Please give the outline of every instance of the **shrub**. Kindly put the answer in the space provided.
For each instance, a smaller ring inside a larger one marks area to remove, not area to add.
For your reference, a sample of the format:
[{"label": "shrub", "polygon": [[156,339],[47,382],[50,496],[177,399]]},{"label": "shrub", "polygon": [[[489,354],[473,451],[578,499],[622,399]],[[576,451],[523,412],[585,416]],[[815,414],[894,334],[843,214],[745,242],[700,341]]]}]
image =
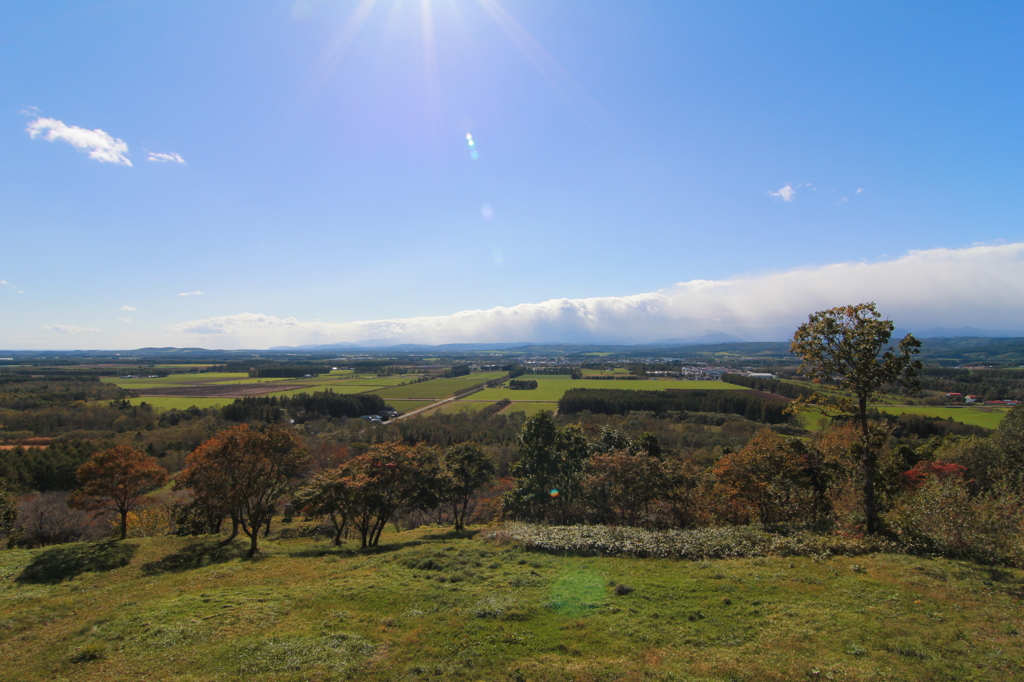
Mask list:
[{"label": "shrub", "polygon": [[961,477],[933,478],[921,486],[898,497],[886,518],[887,522],[911,549],[933,552],[955,558],[965,558],[987,563],[1001,563],[1024,567],[1024,546],[1021,541],[1024,528],[1024,504],[1018,491],[1006,485],[998,486],[992,491],[972,497],[967,483]]},{"label": "shrub", "polygon": [[853,538],[800,531],[785,534],[751,526],[705,528],[701,529],[656,531],[626,527],[590,526],[550,526],[517,522],[511,522],[489,532],[485,537],[501,542],[517,542],[529,548],[547,551],[647,557],[666,557],[695,560],[699,559],[771,556],[816,556],[832,554],[855,555],[877,552],[899,552],[899,545],[876,536],[864,538]]}]

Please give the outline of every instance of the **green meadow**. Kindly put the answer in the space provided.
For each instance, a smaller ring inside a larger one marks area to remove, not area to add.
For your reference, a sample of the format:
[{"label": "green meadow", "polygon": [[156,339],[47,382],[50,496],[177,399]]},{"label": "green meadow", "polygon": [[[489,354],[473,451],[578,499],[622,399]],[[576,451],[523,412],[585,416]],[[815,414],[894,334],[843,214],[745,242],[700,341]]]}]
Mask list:
[{"label": "green meadow", "polygon": [[620,380],[585,379],[573,380],[567,375],[523,375],[520,379],[538,381],[538,388],[531,390],[514,390],[507,387],[486,389],[474,395],[476,399],[497,401],[506,398],[515,401],[558,401],[566,391],[572,388],[619,389],[634,390],[664,390],[668,389],[685,390],[750,390],[742,387],[717,381],[684,381],[660,379]]},{"label": "green meadow", "polygon": [[548,402],[514,402],[502,412],[504,413],[523,412],[529,417],[540,412],[545,411],[556,412],[558,407],[558,403]]},{"label": "green meadow", "polygon": [[454,378],[442,378],[373,391],[387,400],[394,398],[419,399],[432,399],[439,400],[453,395],[457,391],[493,379],[504,376],[506,372],[482,372]]},{"label": "green meadow", "polygon": [[233,402],[234,398],[188,397],[166,396],[151,396],[150,397],[130,398],[129,402],[134,405],[146,403],[160,410],[169,410],[174,409],[181,410],[185,410],[193,406],[201,408],[222,406]]},{"label": "green meadow", "polygon": [[255,559],[245,559],[243,542],[220,549],[213,537],[141,539],[0,552],[0,651],[4,679],[98,681],[139,679],[197,681],[414,680],[582,681],[613,680],[775,681],[810,680],[1009,680],[1024,677],[1024,623],[1020,603],[1024,572],[957,561],[896,555],[785,557],[697,561],[547,554],[433,527],[386,535],[378,549],[366,552],[313,539],[283,539],[275,532]]},{"label": "green meadow", "polygon": [[980,426],[989,429],[996,429],[1010,408],[919,406],[908,406],[876,405],[878,410],[891,414],[908,414],[929,417],[938,417],[944,419],[948,419],[970,425]]}]

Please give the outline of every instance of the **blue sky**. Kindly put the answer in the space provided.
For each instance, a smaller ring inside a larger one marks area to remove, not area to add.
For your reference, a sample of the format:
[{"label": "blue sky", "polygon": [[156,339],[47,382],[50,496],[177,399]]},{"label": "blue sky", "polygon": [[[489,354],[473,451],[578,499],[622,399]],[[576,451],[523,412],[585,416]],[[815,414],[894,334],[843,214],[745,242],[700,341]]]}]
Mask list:
[{"label": "blue sky", "polygon": [[[720,330],[753,340],[778,337],[814,309],[872,298],[903,327],[963,326],[1023,330],[1024,155],[1024,8],[1018,3],[727,3],[504,0],[89,1],[0,3],[0,348],[127,348],[164,344],[228,348],[391,338],[402,341],[653,340]],[[753,301],[766,291],[786,304],[767,315]]]}]

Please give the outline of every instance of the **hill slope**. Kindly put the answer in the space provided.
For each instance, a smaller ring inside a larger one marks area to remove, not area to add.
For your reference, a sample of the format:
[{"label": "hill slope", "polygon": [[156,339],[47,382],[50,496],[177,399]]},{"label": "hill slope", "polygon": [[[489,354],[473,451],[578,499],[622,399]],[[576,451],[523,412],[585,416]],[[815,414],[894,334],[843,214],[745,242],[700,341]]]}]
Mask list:
[{"label": "hill slope", "polygon": [[307,539],[268,541],[257,560],[239,559],[241,548],[217,549],[213,538],[166,538],[0,552],[0,656],[5,680],[160,680],[638,680],[951,679],[1004,680],[1024,674],[1021,605],[1024,571],[897,555],[704,561],[554,556],[425,528],[386,537],[381,549],[368,554]]}]

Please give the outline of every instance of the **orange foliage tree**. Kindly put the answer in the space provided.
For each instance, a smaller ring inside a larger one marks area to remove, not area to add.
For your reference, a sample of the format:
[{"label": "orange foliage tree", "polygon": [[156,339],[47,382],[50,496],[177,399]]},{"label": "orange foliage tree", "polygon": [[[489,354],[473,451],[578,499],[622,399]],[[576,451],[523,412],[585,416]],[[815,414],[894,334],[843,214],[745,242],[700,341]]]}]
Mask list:
[{"label": "orange foliage tree", "polygon": [[119,445],[112,448],[96,453],[78,469],[77,476],[80,487],[69,501],[73,506],[101,509],[112,509],[120,515],[120,539],[126,539],[128,514],[138,503],[144,492],[164,484],[167,479],[167,472],[159,465],[154,457],[128,445]]},{"label": "orange foliage tree", "polygon": [[631,526],[636,526],[648,518],[650,506],[657,500],[668,493],[670,481],[668,466],[660,459],[642,452],[635,454],[625,451],[595,454],[589,459],[582,485],[584,498],[597,522]]},{"label": "orange foliage tree", "polygon": [[747,509],[750,516],[756,516],[761,523],[770,523],[810,519],[815,511],[817,496],[814,483],[814,461],[805,445],[797,439],[784,437],[767,428],[759,431],[740,451],[726,454],[715,465],[714,474],[719,483],[721,493]]},{"label": "orange foliage tree", "polygon": [[275,424],[254,428],[243,424],[219,433],[202,444],[186,458],[186,467],[178,479],[179,487],[188,488],[205,503],[230,515],[233,523],[233,533],[226,542],[233,540],[239,527],[251,541],[248,556],[253,557],[258,550],[258,534],[271,518],[278,502],[289,490],[308,460],[307,450],[296,432],[290,427]]}]

